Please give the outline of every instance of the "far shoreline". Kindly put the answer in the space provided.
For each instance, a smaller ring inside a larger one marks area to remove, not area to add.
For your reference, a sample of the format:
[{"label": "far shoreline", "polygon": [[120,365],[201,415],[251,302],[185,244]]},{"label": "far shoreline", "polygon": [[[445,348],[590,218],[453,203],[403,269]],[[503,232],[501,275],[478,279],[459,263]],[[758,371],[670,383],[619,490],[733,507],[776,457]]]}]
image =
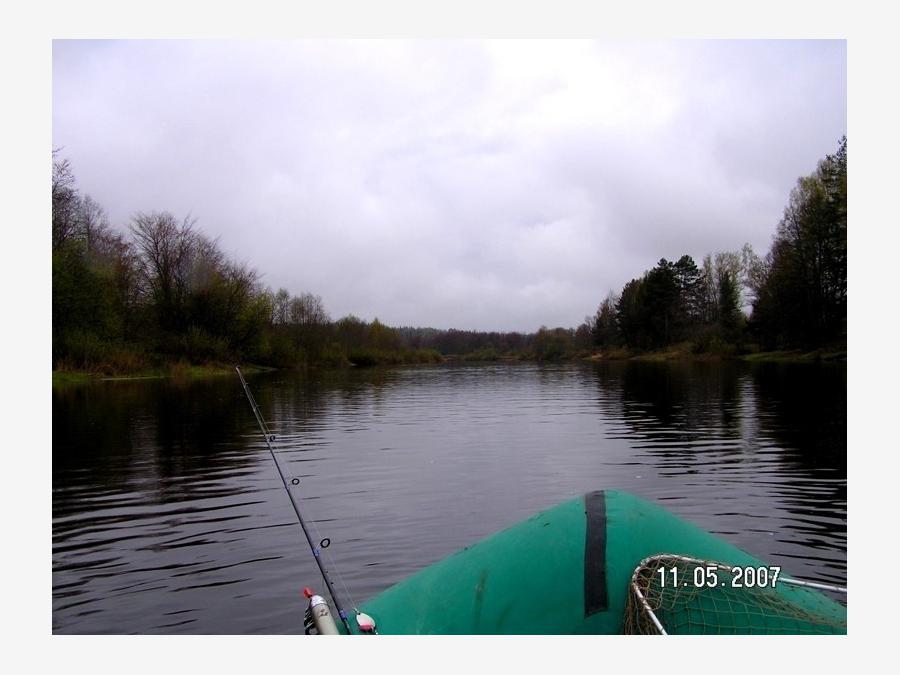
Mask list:
[{"label": "far shoreline", "polygon": [[[694,363],[742,362],[755,363],[847,363],[846,349],[784,350],[737,354],[694,353],[684,346],[675,346],[663,350],[635,353],[622,349],[574,355],[552,360],[542,360],[502,354],[490,359],[468,358],[464,355],[444,355],[439,363],[446,364],[462,364],[483,365],[503,363],[558,363],[579,361],[590,363],[629,362],[669,363],[673,362]],[[128,381],[165,379],[178,380],[195,380],[234,374],[233,366],[224,363],[190,364],[175,362],[154,368],[127,373],[115,374],[80,369],[52,370],[52,388],[58,389],[73,385],[105,381]],[[306,368],[293,367],[281,368],[252,364],[242,365],[243,372],[252,373],[283,371],[315,371],[417,364],[385,364],[366,366],[352,364],[341,366],[325,365]]]},{"label": "far shoreline", "polygon": [[836,348],[809,350],[779,350],[738,354],[694,353],[688,349],[677,347],[647,352],[634,353],[619,349],[604,353],[598,352],[583,358],[587,361],[594,362],[628,361],[637,362],[716,362],[739,361],[754,363],[802,363],[847,362],[847,353],[845,348]]}]

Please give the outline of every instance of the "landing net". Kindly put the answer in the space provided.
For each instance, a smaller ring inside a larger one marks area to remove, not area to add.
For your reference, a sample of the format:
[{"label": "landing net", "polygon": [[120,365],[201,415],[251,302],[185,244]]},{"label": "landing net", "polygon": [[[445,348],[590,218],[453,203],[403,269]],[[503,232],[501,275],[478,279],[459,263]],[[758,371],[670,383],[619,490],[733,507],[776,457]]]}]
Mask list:
[{"label": "landing net", "polygon": [[780,577],[780,570],[776,567],[746,567],[668,554],[661,554],[644,559],[634,571],[629,585],[623,631],[627,634],[846,634],[846,607],[825,597],[820,590],[846,594],[845,588]]}]

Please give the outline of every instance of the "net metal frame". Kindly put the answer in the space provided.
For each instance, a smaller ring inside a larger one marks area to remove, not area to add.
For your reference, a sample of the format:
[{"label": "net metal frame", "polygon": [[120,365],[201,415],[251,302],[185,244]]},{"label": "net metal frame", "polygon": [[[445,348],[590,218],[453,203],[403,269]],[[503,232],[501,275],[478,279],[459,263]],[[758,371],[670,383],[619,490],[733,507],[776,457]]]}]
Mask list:
[{"label": "net metal frame", "polygon": [[[748,565],[737,565],[674,554],[663,553],[643,558],[635,569],[629,582],[623,630],[627,634],[650,634],[667,635],[680,632],[730,634],[764,633],[814,634],[846,631],[846,621],[798,604],[795,598],[787,597],[771,585],[744,587],[693,585],[690,575],[698,566],[729,572]],[[846,595],[847,589],[843,587],[779,576],[777,584],[794,587],[799,594],[815,592],[809,589],[823,590]],[[656,583],[660,567],[678,567],[688,580],[684,585],[667,586]]]}]

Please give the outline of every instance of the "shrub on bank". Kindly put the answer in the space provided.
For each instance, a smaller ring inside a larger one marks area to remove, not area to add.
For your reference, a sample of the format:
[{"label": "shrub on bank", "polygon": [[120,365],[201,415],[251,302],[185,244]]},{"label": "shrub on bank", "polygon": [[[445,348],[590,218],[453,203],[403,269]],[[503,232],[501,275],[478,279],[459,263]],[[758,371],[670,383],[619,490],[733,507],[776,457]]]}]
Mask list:
[{"label": "shrub on bank", "polygon": [[442,355],[436,349],[419,349],[412,351],[412,362],[421,363],[441,363],[443,359]]},{"label": "shrub on bank", "polygon": [[148,361],[142,349],[136,345],[129,345],[119,342],[102,339],[92,332],[75,329],[63,335],[58,346],[63,356],[57,358],[54,365],[56,370],[65,371],[76,370],[113,375],[123,375],[138,372],[148,367]]}]

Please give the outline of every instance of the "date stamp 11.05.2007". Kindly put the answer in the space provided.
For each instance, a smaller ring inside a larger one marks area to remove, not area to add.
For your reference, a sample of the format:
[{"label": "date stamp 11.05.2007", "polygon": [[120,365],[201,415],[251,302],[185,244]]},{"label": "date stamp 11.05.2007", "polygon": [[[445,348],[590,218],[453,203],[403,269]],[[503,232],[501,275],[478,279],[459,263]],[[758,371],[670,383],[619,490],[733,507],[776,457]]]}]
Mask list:
[{"label": "date stamp 11.05.2007", "polygon": [[710,564],[697,564],[692,567],[668,566],[660,566],[656,571],[660,588],[678,588],[682,587],[709,588],[727,587],[732,588],[775,588],[781,572],[781,566],[742,566],[726,567]]}]

